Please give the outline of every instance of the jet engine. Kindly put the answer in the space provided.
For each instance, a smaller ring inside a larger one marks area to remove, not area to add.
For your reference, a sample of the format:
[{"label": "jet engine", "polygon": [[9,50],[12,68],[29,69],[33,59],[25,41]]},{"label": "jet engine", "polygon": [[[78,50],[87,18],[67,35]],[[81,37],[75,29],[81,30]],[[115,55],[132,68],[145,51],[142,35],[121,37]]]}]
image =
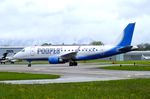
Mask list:
[{"label": "jet engine", "polygon": [[57,57],[49,57],[48,60],[50,64],[56,64],[65,63],[65,61],[59,57],[55,56]]}]

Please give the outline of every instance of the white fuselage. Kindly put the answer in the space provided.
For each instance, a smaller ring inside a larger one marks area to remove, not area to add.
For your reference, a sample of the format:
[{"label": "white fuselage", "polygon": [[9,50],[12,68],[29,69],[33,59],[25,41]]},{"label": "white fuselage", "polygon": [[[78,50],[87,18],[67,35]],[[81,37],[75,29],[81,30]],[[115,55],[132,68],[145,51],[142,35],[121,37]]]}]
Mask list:
[{"label": "white fuselage", "polygon": [[135,23],[129,23],[125,28],[123,31],[121,39],[113,46],[89,46],[91,45],[83,46],[37,46],[27,47],[25,48],[21,51],[14,55],[14,58],[17,59],[23,59],[29,61],[29,64],[27,65],[31,66],[31,61],[36,60],[47,60],[50,62],[48,63],[55,64],[69,62],[69,66],[77,66],[77,62],[75,61],[82,60],[88,60],[101,58],[108,57],[110,56],[119,54],[124,53],[131,51],[135,49],[132,45],[131,47],[131,42],[134,29]]},{"label": "white fuselage", "polygon": [[112,46],[35,46],[31,47],[27,47],[20,52],[14,57],[18,58],[17,57],[24,59],[44,59],[42,60],[46,59],[44,60],[48,59],[48,57],[52,56],[56,56],[60,57],[59,56],[74,52],[78,51],[77,52],[77,53],[76,57],[80,57],[93,55],[100,54],[104,54],[104,52],[114,47]]}]

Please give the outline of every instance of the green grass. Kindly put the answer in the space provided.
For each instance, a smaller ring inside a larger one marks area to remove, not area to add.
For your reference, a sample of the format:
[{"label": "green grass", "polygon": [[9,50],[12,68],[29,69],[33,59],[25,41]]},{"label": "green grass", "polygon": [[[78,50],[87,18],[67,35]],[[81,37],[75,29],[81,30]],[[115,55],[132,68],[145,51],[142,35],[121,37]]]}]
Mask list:
[{"label": "green grass", "polygon": [[150,71],[150,66],[139,66],[141,65],[137,66],[129,66],[123,65],[121,66],[112,66],[100,67],[102,69],[117,70],[124,70],[137,71]]},{"label": "green grass", "polygon": [[53,79],[61,77],[59,75],[45,74],[38,74],[24,73],[8,72],[0,72],[0,80],[24,80],[37,79]]},{"label": "green grass", "polygon": [[137,60],[123,61],[114,61],[106,60],[102,60],[96,59],[98,60],[93,60],[81,61],[78,62],[82,63],[102,63],[115,64],[135,64],[133,63],[137,64],[141,64],[150,65],[150,61],[148,60]]},{"label": "green grass", "polygon": [[[49,64],[48,60],[46,61],[32,61],[32,64]],[[14,63],[16,64],[26,64],[27,66],[28,62],[23,60],[24,61],[20,61]],[[7,64],[9,64],[8,62]]]},{"label": "green grass", "polygon": [[[85,61],[78,61],[78,63],[113,63],[111,61],[105,60],[89,60]],[[33,61],[32,64],[49,64],[49,62],[47,61]],[[15,64],[28,64],[28,62],[26,61],[18,61],[20,62],[15,62]],[[9,64],[8,62],[7,64]]]},{"label": "green grass", "polygon": [[[98,60],[90,60],[80,61],[77,62],[81,63],[112,63],[112,61],[106,60],[102,60],[96,59]],[[32,61],[32,64],[49,64],[49,62],[47,61]],[[17,61],[19,62],[15,62],[15,64],[28,64],[28,62],[26,61]],[[9,64],[8,62],[7,64]]]},{"label": "green grass", "polygon": [[148,60],[137,60],[123,61],[114,61],[106,60],[102,60],[96,59],[98,60],[92,60],[84,61],[80,61],[78,62],[85,63],[102,63],[100,62],[104,63],[103,62],[111,64],[109,63],[111,63],[114,64],[112,63],[117,64],[135,64],[133,63],[137,64],[141,64],[150,65],[150,61]]},{"label": "green grass", "polygon": [[136,61],[130,60],[132,61],[114,61],[115,64],[135,64],[133,63],[137,64],[141,64],[150,65],[150,61],[146,60],[134,60]]},{"label": "green grass", "polygon": [[91,60],[79,61],[81,63],[101,63],[99,62],[111,63],[113,61],[105,60],[95,59],[97,60]]},{"label": "green grass", "polygon": [[[77,62],[81,63],[97,63],[101,64],[102,63],[111,64],[115,63],[113,64],[135,64],[133,63],[137,64],[141,64],[150,65],[150,61],[146,60],[138,60],[124,61],[114,61],[106,60],[102,60],[96,59],[98,60],[92,60],[80,61]],[[48,61],[33,61],[32,64],[49,64]],[[15,62],[15,64],[26,64],[27,66],[28,62],[26,61],[17,61],[19,62]],[[5,64],[9,64],[11,63],[7,63]]]},{"label": "green grass", "polygon": [[3,99],[150,99],[150,79],[129,79],[131,80],[127,80],[109,81],[89,82],[85,83],[75,83],[57,84],[33,85],[18,85],[4,84],[0,84],[0,98]]}]

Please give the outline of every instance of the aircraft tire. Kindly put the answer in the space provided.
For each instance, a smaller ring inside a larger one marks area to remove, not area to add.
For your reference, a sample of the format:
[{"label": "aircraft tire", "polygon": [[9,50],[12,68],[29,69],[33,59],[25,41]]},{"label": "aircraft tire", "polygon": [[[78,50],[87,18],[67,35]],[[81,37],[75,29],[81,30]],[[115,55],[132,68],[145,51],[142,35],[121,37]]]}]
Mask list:
[{"label": "aircraft tire", "polygon": [[69,66],[77,66],[78,64],[78,63],[74,61],[75,62],[69,62]]},{"label": "aircraft tire", "polygon": [[73,66],[73,62],[69,62],[69,66]]},{"label": "aircraft tire", "polygon": [[77,66],[79,64],[76,62],[74,62],[74,66]]},{"label": "aircraft tire", "polygon": [[31,67],[31,64],[28,64],[28,67]]}]

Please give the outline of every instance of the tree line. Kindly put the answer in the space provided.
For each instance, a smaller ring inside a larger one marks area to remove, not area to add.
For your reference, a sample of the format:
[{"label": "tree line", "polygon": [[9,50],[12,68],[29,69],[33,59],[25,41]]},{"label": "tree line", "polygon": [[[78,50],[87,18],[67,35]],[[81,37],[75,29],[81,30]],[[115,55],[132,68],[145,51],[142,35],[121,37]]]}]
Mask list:
[{"label": "tree line", "polygon": [[[93,41],[88,44],[90,45],[104,45],[104,43],[100,41]],[[45,43],[41,44],[41,46],[49,46],[53,44],[51,43]],[[66,45],[63,43],[61,44],[59,45]],[[73,43],[72,45],[78,45],[74,43]]]},{"label": "tree line", "polygon": [[[143,51],[150,50],[150,43],[142,43],[137,45],[139,49],[137,50]],[[105,44],[101,41],[93,41],[88,44],[90,45],[103,45]],[[43,43],[42,46],[48,46],[52,45],[52,43]],[[59,45],[66,45],[63,43],[61,44]],[[78,45],[74,43],[74,44],[71,45]]]},{"label": "tree line", "polygon": [[143,51],[150,50],[150,44],[148,43],[141,43],[143,44],[139,44],[137,45],[140,51]]}]

